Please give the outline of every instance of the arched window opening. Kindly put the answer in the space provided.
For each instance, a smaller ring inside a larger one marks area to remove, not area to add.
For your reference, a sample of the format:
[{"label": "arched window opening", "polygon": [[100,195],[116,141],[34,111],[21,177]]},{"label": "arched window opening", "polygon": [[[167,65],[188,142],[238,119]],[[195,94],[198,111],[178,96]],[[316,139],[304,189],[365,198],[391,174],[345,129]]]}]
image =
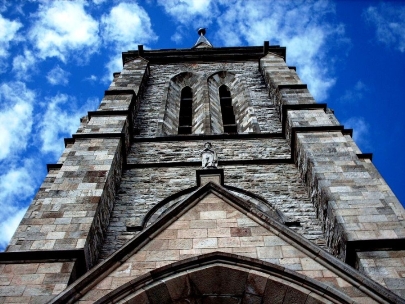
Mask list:
[{"label": "arched window opening", "polygon": [[192,98],[193,94],[191,88],[187,86],[187,87],[183,88],[181,95],[180,106],[179,121],[178,134],[191,134],[192,132]]},{"label": "arched window opening", "polygon": [[224,129],[224,133],[237,133],[237,129],[234,112],[233,110],[232,101],[231,95],[229,89],[226,85],[222,85],[219,89],[220,103],[221,108],[223,125]]}]

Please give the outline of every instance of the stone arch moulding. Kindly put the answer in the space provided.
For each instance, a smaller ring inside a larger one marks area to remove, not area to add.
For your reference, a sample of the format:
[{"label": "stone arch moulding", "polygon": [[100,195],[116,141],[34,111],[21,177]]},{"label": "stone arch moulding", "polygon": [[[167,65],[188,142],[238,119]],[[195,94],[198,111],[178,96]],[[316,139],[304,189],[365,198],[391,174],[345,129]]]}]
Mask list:
[{"label": "stone arch moulding", "polygon": [[219,252],[214,252],[167,265],[155,270],[152,275],[145,275],[130,281],[107,294],[98,300],[96,304],[113,303],[148,303],[152,304],[169,303],[198,303],[202,300],[212,303],[219,301],[223,303],[259,303],[265,303],[269,300],[273,303],[353,303],[352,299],[334,288],[293,271],[287,271],[282,267],[274,264],[232,254]]},{"label": "stone arch moulding", "polygon": [[260,129],[250,100],[250,96],[245,83],[237,74],[229,71],[220,71],[211,75],[207,80],[210,103],[211,125],[211,134],[222,134],[224,131],[219,94],[219,89],[222,85],[226,85],[230,89],[233,109],[234,111],[238,133],[260,133]]},{"label": "stone arch moulding", "polygon": [[160,115],[161,118],[158,124],[158,131],[162,136],[171,135],[177,135],[178,133],[181,93],[186,86],[190,87],[193,93],[192,110],[192,134],[204,134],[206,131],[204,124],[206,114],[203,107],[204,98],[203,81],[202,76],[191,72],[182,72],[171,78],[167,87],[167,93],[163,102]]},{"label": "stone arch moulding", "polygon": [[178,192],[170,195],[158,203],[152,208],[148,212],[143,219],[139,228],[141,230],[149,226],[153,223],[157,221],[159,217],[160,217],[170,210],[170,208],[180,202],[185,198],[192,192],[198,189],[197,185],[189,188],[181,190]]},{"label": "stone arch moulding", "polygon": [[[140,221],[138,226],[133,230],[137,231],[141,231],[155,222],[162,216],[170,210],[174,205],[181,203],[181,201],[187,198],[190,194],[198,189],[197,185],[189,188],[181,190],[178,192],[170,195],[158,203],[148,211],[144,218]],[[271,217],[275,220],[281,223],[285,224],[291,223],[291,219],[286,216],[278,209],[265,199],[259,195],[253,193],[244,189],[239,188],[232,186],[224,186],[224,188],[231,192],[238,193],[246,197],[247,200],[257,208]],[[242,196],[241,198],[243,201],[244,199]]]}]

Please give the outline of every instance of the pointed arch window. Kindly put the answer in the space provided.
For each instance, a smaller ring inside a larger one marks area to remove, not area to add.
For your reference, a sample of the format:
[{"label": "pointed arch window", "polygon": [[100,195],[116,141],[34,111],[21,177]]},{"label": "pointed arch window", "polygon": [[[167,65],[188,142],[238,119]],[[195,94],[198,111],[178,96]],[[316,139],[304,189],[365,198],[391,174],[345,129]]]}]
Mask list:
[{"label": "pointed arch window", "polygon": [[178,134],[191,134],[192,132],[192,99],[193,95],[192,90],[190,87],[187,86],[182,89],[181,95],[180,106],[179,121]]},{"label": "pointed arch window", "polygon": [[222,85],[219,89],[220,102],[222,117],[224,132],[225,133],[237,133],[237,128],[232,104],[232,100],[229,88],[225,85]]}]

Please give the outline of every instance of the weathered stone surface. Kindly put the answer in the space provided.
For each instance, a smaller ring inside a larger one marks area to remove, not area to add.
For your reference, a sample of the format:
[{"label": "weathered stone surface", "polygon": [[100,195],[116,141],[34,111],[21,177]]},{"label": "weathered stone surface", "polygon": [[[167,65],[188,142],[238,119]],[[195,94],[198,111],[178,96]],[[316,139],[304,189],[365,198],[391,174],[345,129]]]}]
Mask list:
[{"label": "weathered stone surface", "polygon": [[[246,91],[246,97],[250,96],[251,108],[250,114],[255,114],[261,132],[281,132],[281,127],[277,112],[268,96],[268,91],[261,75],[257,68],[257,62],[247,61],[248,62],[222,63],[211,62],[207,63],[157,65],[153,64],[150,65],[150,74],[139,113],[135,121],[135,127],[140,134],[139,137],[153,137],[163,133],[161,129],[164,121],[169,124],[168,127],[171,131],[176,129],[176,121],[171,122],[164,119],[167,99],[168,101],[168,88],[171,78],[183,72],[195,73],[201,77],[206,79],[210,76],[219,71],[229,71],[235,74],[238,78],[243,79],[242,83]],[[198,128],[198,121],[194,129],[196,134],[204,133],[206,129]],[[169,108],[169,111],[173,111],[173,119],[177,116],[175,109]],[[194,115],[199,115],[196,107]],[[243,128],[240,132],[245,132]],[[207,98],[209,96],[202,94]],[[215,125],[215,119],[212,124]]]},{"label": "weathered stone surface", "polygon": [[[347,241],[356,241],[403,238],[405,212],[370,161],[356,156],[361,152],[351,138],[336,130],[339,123],[330,110],[312,106],[314,100],[293,69],[287,67],[282,57],[269,53],[258,62],[254,60],[152,64],[138,56],[126,63],[122,72],[116,75],[96,114],[92,113],[83,118],[74,140],[69,140],[59,162],[61,169],[51,169],[8,247],[7,251],[85,250],[86,266],[90,267],[109,256],[143,229],[158,221],[166,212],[194,193],[196,184],[196,170],[200,169],[200,153],[207,134],[218,155],[220,168],[224,170],[225,187],[233,194],[253,204],[262,212],[275,219],[295,224],[289,228],[344,260]],[[138,276],[171,263],[210,252],[219,251],[267,261],[334,287],[358,302],[373,303],[359,288],[306,254],[219,199],[208,196],[207,200],[188,211],[134,255],[83,297],[80,302],[92,302]],[[63,290],[69,280],[73,264],[46,261],[42,263],[0,264],[0,302],[44,303]],[[270,298],[272,302],[319,303],[321,298],[297,286],[287,285],[274,279],[264,281],[250,273],[235,271],[236,282],[229,287],[233,296],[225,298],[230,303],[241,301],[264,303]],[[375,251],[355,252],[359,270],[401,296],[405,297],[405,253],[402,248],[388,251],[377,247]],[[218,89],[223,84],[230,89],[239,134],[278,133],[247,139],[210,136],[223,133]],[[177,135],[180,91],[185,86],[191,86],[193,93],[193,127],[193,140],[188,140],[187,135],[160,141],[154,137]],[[129,301],[159,302],[161,298],[177,300],[189,292],[190,277],[184,278],[185,288],[176,292],[162,281],[146,293],[139,294]],[[207,303],[223,300],[222,296],[210,294],[205,297]],[[225,279],[218,275],[218,290]],[[313,127],[313,131],[303,131],[302,127]],[[181,166],[174,167],[174,162],[182,162]],[[206,281],[200,280],[202,290]],[[270,164],[269,159],[279,160]]]},{"label": "weathered stone surface", "polygon": [[[234,140],[230,139],[224,140],[210,140],[211,143],[217,154],[219,161],[245,160],[260,159],[288,159],[292,155],[288,144],[285,139],[270,138],[272,139],[266,139]],[[206,141],[202,140],[200,141],[163,142],[138,142],[133,145],[128,156],[128,162],[133,163],[152,163],[200,161],[200,153]]]},{"label": "weathered stone surface", "polygon": [[[110,279],[122,285],[136,276],[140,276],[165,265],[188,258],[207,253],[219,251],[239,254],[246,257],[254,258],[280,265],[286,268],[316,279],[342,291],[346,288],[356,288],[337,273],[331,271],[315,259],[299,249],[295,248],[297,252],[295,259],[295,264],[284,264],[292,245],[286,240],[265,228],[214,194],[209,194],[201,200],[159,233],[151,238],[148,243],[141,248],[94,287],[93,292],[85,294],[79,302],[96,301],[103,295],[106,290],[113,290],[113,285],[109,285]],[[247,289],[252,295],[263,296],[263,301],[277,302],[278,298],[282,303],[300,303],[308,297],[308,292],[298,286],[287,286],[276,278],[258,276],[257,273],[248,273],[233,269],[223,272],[224,268],[211,267],[202,272],[188,271],[188,278],[194,288],[190,291],[198,295],[208,294],[215,295],[230,295],[241,298]],[[227,227],[228,233],[222,233],[216,236],[208,237],[209,232],[213,229],[220,228],[224,219],[232,221],[236,228],[243,229],[248,225],[252,228],[251,236],[241,237],[229,237],[232,227]],[[172,249],[167,246],[173,239],[180,240],[187,240],[192,239],[192,249]],[[159,290],[156,289],[156,294],[162,294],[166,298],[170,292],[159,282]],[[199,229],[190,229],[191,223],[200,220]],[[357,296],[360,301],[367,301],[369,297],[361,293]],[[250,247],[248,243],[256,243],[255,247]],[[286,295],[291,300],[283,302]],[[182,293],[188,293],[189,289],[185,288]],[[153,299],[152,294],[148,292],[149,299]],[[201,248],[200,244],[211,244]],[[264,242],[264,238],[273,238],[268,240]],[[259,244],[257,243],[259,239],[263,241]],[[103,291],[97,294],[98,290]]]},{"label": "weathered stone surface", "polygon": [[390,251],[384,250],[379,251],[365,251],[356,253],[358,266],[359,270],[367,275],[377,282],[386,287],[387,287],[400,296],[405,297],[405,259],[402,257],[405,255],[405,251],[401,250],[394,250]]},{"label": "weathered stone surface", "polygon": [[[196,185],[195,171],[200,167],[181,167],[169,168],[162,167],[158,168],[148,168],[127,170],[124,174],[107,233],[107,238],[103,248],[103,259],[122,246],[126,241],[134,236],[137,232],[127,232],[126,225],[132,221],[142,223],[145,216],[154,206],[167,197],[181,191]],[[247,190],[262,197],[274,207],[280,210],[287,217],[299,221],[301,225],[292,229],[321,246],[325,244],[322,228],[316,216],[316,211],[309,199],[305,188],[301,181],[295,166],[291,164],[279,164],[277,165],[253,165],[249,166],[243,165],[223,167],[225,176],[225,185],[233,186],[238,188]],[[237,195],[256,203],[259,209],[267,212],[269,207],[239,193],[233,192]],[[188,196],[187,195],[177,198],[159,211],[152,219],[155,221],[162,211]]]},{"label": "weathered stone surface", "polygon": [[50,300],[57,294],[67,287],[71,274],[73,268],[74,262],[55,262],[53,263],[37,263],[15,264],[5,264],[0,267],[0,303],[44,303]]}]

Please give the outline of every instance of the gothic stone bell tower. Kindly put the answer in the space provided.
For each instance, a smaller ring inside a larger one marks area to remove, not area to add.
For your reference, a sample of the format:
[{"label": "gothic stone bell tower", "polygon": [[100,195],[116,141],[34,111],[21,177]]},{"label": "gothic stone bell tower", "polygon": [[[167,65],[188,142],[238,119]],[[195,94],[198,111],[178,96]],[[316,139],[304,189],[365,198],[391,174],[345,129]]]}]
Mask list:
[{"label": "gothic stone bell tower", "polygon": [[48,165],[49,172],[5,252],[0,254],[0,303],[298,303],[405,303],[405,245],[404,210],[372,163],[370,154],[363,154],[352,140],[351,131],[341,126],[326,104],[317,104],[292,67],[286,66],[286,48],[264,42],[264,46],[215,48],[206,38],[204,29],[200,29],[198,42],[190,49],[162,50],[136,50],[123,53],[123,70],[116,74],[97,111],[88,112],[77,132],[65,141],[66,149],[57,164]]}]

